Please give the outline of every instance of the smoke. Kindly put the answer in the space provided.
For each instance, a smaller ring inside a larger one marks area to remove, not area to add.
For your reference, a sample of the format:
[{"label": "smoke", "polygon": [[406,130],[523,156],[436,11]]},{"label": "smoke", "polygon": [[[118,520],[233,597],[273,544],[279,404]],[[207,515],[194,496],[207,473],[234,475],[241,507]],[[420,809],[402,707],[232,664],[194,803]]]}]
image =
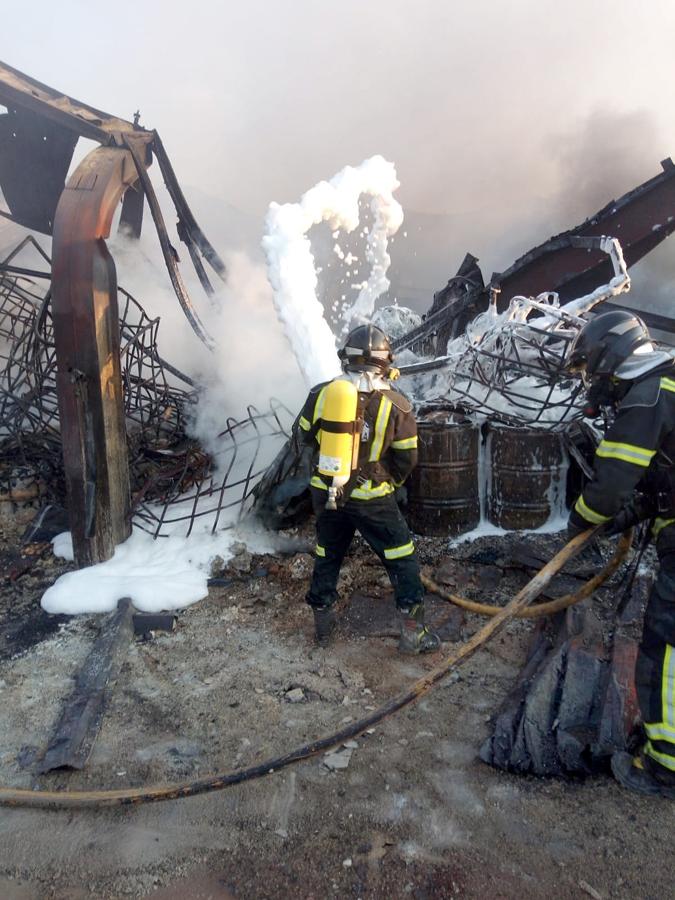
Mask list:
[{"label": "smoke", "polygon": [[[405,211],[405,231],[390,242],[389,297],[425,312],[434,294],[457,269],[467,249],[477,256],[486,279],[532,246],[571,226],[660,170],[658,162],[675,148],[670,40],[675,24],[675,5],[661,0],[640,8],[628,0],[531,0],[451,2],[444,0],[344,0],[340,3],[203,0],[198,17],[188,4],[167,13],[165,2],[119,0],[112,18],[105,6],[91,6],[84,20],[77,0],[62,0],[57,16],[51,8],[32,18],[16,3],[3,12],[4,31],[12,36],[9,64],[81,100],[129,119],[138,107],[143,125],[159,130],[190,203],[219,252],[243,251],[256,267],[268,204],[295,202],[308,188],[345,166],[379,153],[395,163],[401,187],[396,196]],[[156,296],[163,355],[187,369],[202,367],[210,380],[215,370],[183,322],[154,245],[143,243],[157,278],[130,269],[119,276],[144,305]],[[229,285],[229,308],[240,310],[222,324],[228,344],[218,349],[225,383],[246,369],[249,385],[261,385],[261,371],[240,348],[252,315],[268,335],[278,365],[288,353],[273,316],[263,320],[255,310],[264,305],[262,284],[233,264],[245,283]],[[673,276],[669,242],[632,271],[634,297],[669,299]],[[100,67],[100,60],[130,43],[129,13],[143,39],[143,53],[127,52],[123,68]],[[264,347],[251,358],[270,357]]]},{"label": "smoke", "polygon": [[225,428],[228,418],[242,419],[249,405],[265,411],[273,398],[285,403],[292,412],[302,403],[305,389],[295,358],[275,314],[271,290],[263,264],[254,262],[243,251],[231,250],[223,253],[228,272],[227,285],[216,284],[217,294],[208,300],[187,263],[182,269],[193,302],[217,347],[211,353],[194,333],[178,303],[156,244],[156,236],[151,232],[143,235],[139,242],[118,234],[108,243],[117,265],[118,283],[137,299],[151,318],[159,317],[158,350],[160,356],[194,379],[199,386],[200,395],[190,427],[206,449],[212,451],[219,449],[218,434]]},{"label": "smoke", "polygon": [[202,390],[194,427],[196,433],[206,448],[212,451],[219,448],[218,433],[223,430],[228,417],[241,418],[247,406],[252,405],[263,411],[268,409],[271,397],[281,401],[292,411],[296,411],[304,400],[306,389],[295,357],[275,313],[272,292],[263,266],[252,262],[246,254],[235,251],[225,255],[229,282],[215,297],[215,307],[206,318],[207,325],[216,342],[217,349],[214,355],[202,352],[196,370]]}]

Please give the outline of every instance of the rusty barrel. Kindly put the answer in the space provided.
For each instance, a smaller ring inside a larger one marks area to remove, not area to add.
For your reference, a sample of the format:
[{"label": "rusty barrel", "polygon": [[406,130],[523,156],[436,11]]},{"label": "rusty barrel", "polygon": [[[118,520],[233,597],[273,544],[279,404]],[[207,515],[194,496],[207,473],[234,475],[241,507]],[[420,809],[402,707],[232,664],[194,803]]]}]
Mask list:
[{"label": "rusty barrel", "polygon": [[480,507],[478,483],[478,460],[480,441],[480,429],[466,419],[449,419],[418,422],[419,462],[409,481],[409,519],[412,530],[419,534],[433,536],[456,535],[475,528],[480,521]]},{"label": "rusty barrel", "polygon": [[515,427],[494,423],[490,423],[486,451],[488,467],[487,473],[487,512],[489,521],[496,526],[511,530],[532,529],[543,526],[554,511],[561,499],[559,495],[561,482],[567,459],[560,434],[539,429]]}]

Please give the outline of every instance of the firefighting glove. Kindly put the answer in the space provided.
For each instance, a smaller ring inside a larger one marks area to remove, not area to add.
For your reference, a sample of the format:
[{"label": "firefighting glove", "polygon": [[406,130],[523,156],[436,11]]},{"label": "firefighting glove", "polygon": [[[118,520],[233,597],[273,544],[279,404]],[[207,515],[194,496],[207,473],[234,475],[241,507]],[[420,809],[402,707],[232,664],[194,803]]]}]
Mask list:
[{"label": "firefighting glove", "polygon": [[622,533],[643,521],[652,517],[655,513],[654,509],[646,496],[642,494],[636,494],[629,503],[625,504],[622,508],[607,525],[604,530],[607,535],[614,535]]}]

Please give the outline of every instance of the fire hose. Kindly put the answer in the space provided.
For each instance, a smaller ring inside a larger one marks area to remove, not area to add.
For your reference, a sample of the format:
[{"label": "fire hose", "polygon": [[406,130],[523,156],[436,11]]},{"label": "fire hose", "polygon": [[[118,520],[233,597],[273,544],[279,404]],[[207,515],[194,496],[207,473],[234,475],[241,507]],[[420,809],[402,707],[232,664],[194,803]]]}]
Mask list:
[{"label": "fire hose", "polygon": [[[571,540],[528,582],[506,606],[492,612],[488,622],[440,665],[419,678],[411,687],[366,716],[331,734],[253,766],[179,784],[112,790],[72,791],[50,791],[8,788],[0,788],[0,804],[39,808],[76,808],[131,805],[175,799],[211,792],[266,776],[280,769],[323,752],[359,735],[395,712],[420,699],[437,683],[469,658],[533,602],[560,569],[590,543],[600,529],[594,528],[586,531]],[[587,596],[593,588],[588,588],[592,581],[595,588],[614,572],[626,555],[630,546],[630,533],[622,537],[613,559],[606,567],[577,593]]]}]

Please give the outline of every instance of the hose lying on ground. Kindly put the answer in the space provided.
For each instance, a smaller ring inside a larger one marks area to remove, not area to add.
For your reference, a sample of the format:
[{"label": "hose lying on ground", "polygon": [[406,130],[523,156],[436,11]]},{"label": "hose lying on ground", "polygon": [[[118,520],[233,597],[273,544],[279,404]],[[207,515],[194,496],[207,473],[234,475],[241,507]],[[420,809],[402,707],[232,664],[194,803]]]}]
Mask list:
[{"label": "hose lying on ground", "polygon": [[42,808],[55,807],[66,808],[132,805],[180,798],[214,791],[262,777],[301,760],[314,756],[362,733],[393,713],[418,700],[451,671],[471,656],[536,598],[566,562],[578,554],[595,536],[598,529],[593,528],[577,536],[549,561],[507,605],[502,608],[474,635],[439,666],[422,676],[410,688],[368,715],[334,733],[251,767],[180,784],[112,790],[76,791],[48,791],[6,788],[0,788],[0,804]]},{"label": "hose lying on ground", "polygon": [[[572,594],[568,594],[554,600],[531,607],[525,608],[514,614],[518,618],[535,618],[554,614],[582,601],[588,597],[615,572],[624,560],[631,546],[633,537],[632,529],[622,535],[615,553],[603,569],[582,586],[579,590]],[[470,612],[485,616],[494,617],[498,615],[500,607],[484,604],[464,598],[447,591],[436,583],[431,577],[422,572],[421,577],[423,584],[429,591],[450,602]]]}]

